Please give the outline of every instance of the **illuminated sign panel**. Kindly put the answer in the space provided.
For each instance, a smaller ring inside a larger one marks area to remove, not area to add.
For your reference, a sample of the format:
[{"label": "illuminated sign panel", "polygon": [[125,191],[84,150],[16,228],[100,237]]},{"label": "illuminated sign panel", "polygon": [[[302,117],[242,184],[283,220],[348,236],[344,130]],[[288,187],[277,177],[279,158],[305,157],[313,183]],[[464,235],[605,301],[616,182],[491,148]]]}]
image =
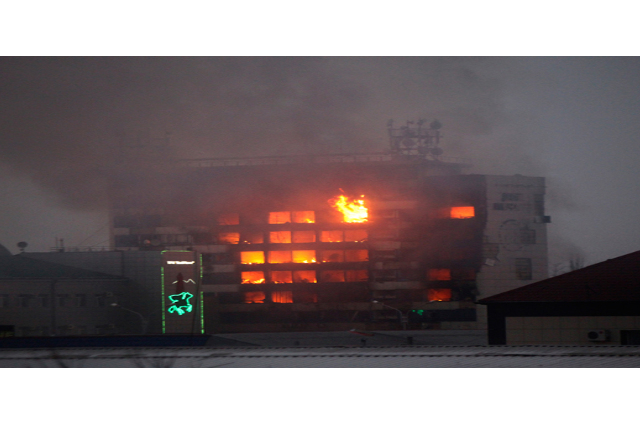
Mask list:
[{"label": "illuminated sign panel", "polygon": [[191,334],[204,332],[202,316],[203,312],[202,299],[202,293],[200,288],[201,272],[200,255],[191,251],[162,251],[162,305],[163,333],[174,334]]}]

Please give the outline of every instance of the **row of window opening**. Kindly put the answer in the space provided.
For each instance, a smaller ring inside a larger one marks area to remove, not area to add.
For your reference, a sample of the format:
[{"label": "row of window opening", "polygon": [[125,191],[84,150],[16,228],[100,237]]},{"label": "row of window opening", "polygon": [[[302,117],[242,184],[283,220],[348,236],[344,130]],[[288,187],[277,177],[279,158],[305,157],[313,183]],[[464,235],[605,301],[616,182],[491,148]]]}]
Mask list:
[{"label": "row of window opening", "polygon": [[353,230],[323,230],[318,232],[314,231],[273,231],[268,233],[265,239],[265,232],[220,232],[217,237],[220,244],[263,244],[267,239],[269,243],[315,243],[319,240],[321,242],[364,242],[368,240],[368,231],[361,229],[355,229]]},{"label": "row of window opening", "polygon": [[359,282],[368,281],[369,275],[368,270],[325,270],[316,272],[315,270],[276,271],[247,271],[241,272],[241,284],[256,284],[273,283],[277,284],[292,283],[318,283],[318,276],[321,282]]},{"label": "row of window opening", "polygon": [[[290,263],[317,263],[318,261],[316,250],[295,250],[291,251],[266,251],[266,258],[265,251],[242,251],[240,254],[242,264],[263,264],[267,262],[271,264]],[[369,260],[369,250],[323,250],[319,252],[319,262],[365,262]]]}]

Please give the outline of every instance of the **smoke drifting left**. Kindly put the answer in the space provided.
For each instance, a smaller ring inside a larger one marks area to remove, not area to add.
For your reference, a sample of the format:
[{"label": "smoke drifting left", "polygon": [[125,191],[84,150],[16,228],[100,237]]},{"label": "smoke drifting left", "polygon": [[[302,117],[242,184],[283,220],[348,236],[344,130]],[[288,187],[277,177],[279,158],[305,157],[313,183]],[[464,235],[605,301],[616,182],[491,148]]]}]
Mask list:
[{"label": "smoke drifting left", "polygon": [[139,146],[171,133],[170,150],[164,158],[276,154],[288,152],[325,152],[342,143],[357,144],[359,135],[352,118],[367,102],[367,91],[358,83],[344,80],[325,69],[329,61],[315,58],[288,59],[258,58],[2,58],[0,62],[0,144],[3,162],[17,172],[28,176],[54,193],[69,207],[90,208],[101,205],[104,200],[105,182],[112,174],[134,166],[137,174],[144,174],[145,165],[158,166],[158,156],[146,156]]}]

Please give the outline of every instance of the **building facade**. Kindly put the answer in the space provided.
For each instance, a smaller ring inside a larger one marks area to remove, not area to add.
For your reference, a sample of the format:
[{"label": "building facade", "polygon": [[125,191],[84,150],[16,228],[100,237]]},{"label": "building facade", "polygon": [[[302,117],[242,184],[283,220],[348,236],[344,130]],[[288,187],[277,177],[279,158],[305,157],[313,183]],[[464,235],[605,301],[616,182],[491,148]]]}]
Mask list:
[{"label": "building facade", "polygon": [[[193,251],[203,267],[201,276],[194,275],[194,291],[203,293],[202,319],[207,333],[303,330],[388,329],[482,329],[485,325],[484,307],[475,305],[476,299],[546,278],[546,225],[549,221],[544,211],[544,178],[536,177],[463,174],[465,166],[426,155],[395,154],[337,155],[191,161],[158,175],[153,185],[124,177],[112,187],[111,235],[114,249],[125,252]],[[335,208],[341,196],[352,213]],[[161,300],[154,294],[155,303],[167,302],[165,294]],[[367,213],[357,220],[358,207]]]}]

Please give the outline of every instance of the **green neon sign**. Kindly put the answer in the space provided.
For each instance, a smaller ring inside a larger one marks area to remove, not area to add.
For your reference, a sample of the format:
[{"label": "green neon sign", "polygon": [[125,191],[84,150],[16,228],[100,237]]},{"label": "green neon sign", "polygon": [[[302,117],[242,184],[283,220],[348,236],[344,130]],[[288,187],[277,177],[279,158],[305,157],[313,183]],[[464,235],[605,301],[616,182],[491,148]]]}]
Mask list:
[{"label": "green neon sign", "polygon": [[182,315],[190,312],[193,310],[193,306],[190,301],[190,300],[194,295],[188,292],[181,292],[183,293],[168,296],[168,297],[172,304],[167,311],[170,313],[177,313],[178,315]]}]

